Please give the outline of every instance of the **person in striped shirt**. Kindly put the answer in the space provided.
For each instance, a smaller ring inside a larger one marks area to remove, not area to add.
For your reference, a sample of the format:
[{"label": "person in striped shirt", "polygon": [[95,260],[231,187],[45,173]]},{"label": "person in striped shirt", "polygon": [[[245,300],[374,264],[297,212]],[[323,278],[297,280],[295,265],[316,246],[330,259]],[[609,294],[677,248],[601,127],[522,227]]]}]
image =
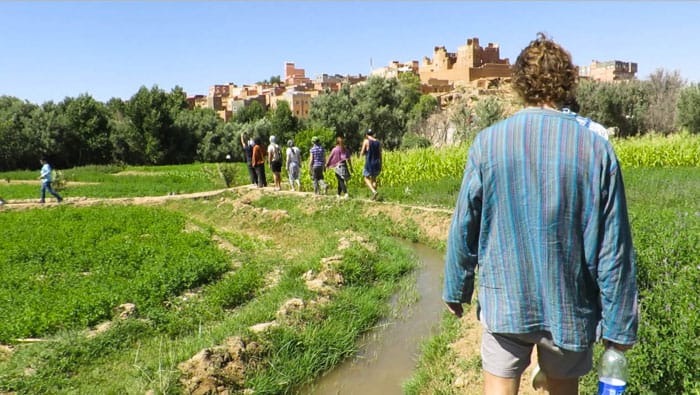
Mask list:
[{"label": "person in striped shirt", "polygon": [[544,388],[548,394],[577,394],[579,376],[585,375],[592,368],[592,349],[599,331],[605,345],[627,351],[637,340],[638,314],[635,258],[620,164],[609,141],[576,120],[576,115],[556,110],[573,97],[577,76],[570,54],[559,45],[540,33],[519,55],[514,66],[512,85],[528,107],[481,131],[471,145],[447,241],[443,298],[449,310],[459,318],[463,312],[463,303],[470,303],[478,267],[477,315],[484,326],[481,349],[485,394],[518,394],[521,375],[529,364],[533,347],[537,347],[539,367],[546,377]]},{"label": "person in striped shirt", "polygon": [[314,191],[315,195],[326,194],[327,185],[324,179],[325,163],[326,163],[325,150],[321,144],[319,137],[315,136],[311,138],[313,146],[310,150],[309,162],[310,172],[312,179]]}]

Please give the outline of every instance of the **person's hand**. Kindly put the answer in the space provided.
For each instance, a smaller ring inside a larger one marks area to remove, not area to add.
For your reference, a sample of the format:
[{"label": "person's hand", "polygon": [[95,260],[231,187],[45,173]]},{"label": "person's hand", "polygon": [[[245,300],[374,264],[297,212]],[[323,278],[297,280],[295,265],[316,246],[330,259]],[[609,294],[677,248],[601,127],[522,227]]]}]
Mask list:
[{"label": "person's hand", "polygon": [[449,311],[457,317],[460,318],[462,317],[464,311],[461,303],[449,302],[445,302],[447,307]]},{"label": "person's hand", "polygon": [[605,348],[606,349],[610,347],[612,347],[618,350],[618,351],[625,352],[632,348],[632,345],[626,345],[617,343],[604,339],[603,340],[603,344]]}]

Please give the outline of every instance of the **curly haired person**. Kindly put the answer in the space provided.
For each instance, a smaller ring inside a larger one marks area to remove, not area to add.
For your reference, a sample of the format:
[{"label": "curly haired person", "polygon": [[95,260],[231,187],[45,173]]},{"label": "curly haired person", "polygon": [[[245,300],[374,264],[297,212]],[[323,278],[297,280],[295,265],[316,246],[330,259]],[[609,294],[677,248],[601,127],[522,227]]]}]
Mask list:
[{"label": "curly haired person", "polygon": [[452,313],[461,317],[464,303],[470,303],[478,268],[478,313],[483,326],[481,350],[485,395],[513,395],[518,393],[521,376],[529,364],[533,347],[537,347],[539,367],[544,374],[544,391],[550,394],[577,394],[579,377],[592,370],[592,347],[597,340],[597,328],[606,346],[626,350],[637,341],[638,319],[636,265],[621,169],[612,146],[605,138],[575,120],[577,115],[557,110],[573,97],[577,81],[577,71],[568,52],[541,33],[518,55],[511,84],[526,104],[526,108],[480,132],[471,146],[447,242],[443,299]]}]

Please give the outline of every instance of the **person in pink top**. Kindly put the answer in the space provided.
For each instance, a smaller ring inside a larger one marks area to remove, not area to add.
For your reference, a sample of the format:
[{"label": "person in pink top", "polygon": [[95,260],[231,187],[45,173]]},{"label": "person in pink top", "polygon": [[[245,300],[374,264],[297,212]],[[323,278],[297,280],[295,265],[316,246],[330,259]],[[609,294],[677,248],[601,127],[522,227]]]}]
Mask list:
[{"label": "person in pink top", "polygon": [[338,197],[348,198],[347,182],[350,178],[352,170],[351,159],[349,150],[345,147],[343,138],[340,136],[336,138],[336,146],[332,149],[327,161],[326,166],[328,168],[333,168],[338,182]]}]

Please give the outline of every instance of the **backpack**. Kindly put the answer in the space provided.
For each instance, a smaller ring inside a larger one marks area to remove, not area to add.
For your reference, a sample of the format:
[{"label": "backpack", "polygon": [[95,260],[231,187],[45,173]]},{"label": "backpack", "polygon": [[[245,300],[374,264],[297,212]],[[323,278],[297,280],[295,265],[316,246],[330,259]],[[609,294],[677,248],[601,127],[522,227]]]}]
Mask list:
[{"label": "backpack", "polygon": [[282,158],[281,151],[279,145],[275,144],[273,147],[272,158],[271,160],[276,162],[279,161],[281,162]]}]

